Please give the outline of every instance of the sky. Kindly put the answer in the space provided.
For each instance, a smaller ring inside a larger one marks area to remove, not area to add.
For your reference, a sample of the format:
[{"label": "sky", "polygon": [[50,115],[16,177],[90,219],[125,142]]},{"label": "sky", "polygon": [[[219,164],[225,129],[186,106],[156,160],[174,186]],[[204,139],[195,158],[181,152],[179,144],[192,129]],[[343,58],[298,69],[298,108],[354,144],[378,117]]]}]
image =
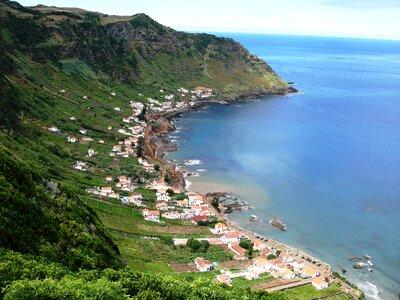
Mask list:
[{"label": "sky", "polygon": [[400,0],[200,0],[194,1],[188,0],[60,0],[18,0],[22,5],[31,6],[39,4],[67,7],[78,7],[111,15],[132,15],[138,13],[145,13],[160,23],[178,30],[189,31],[220,32],[238,32],[307,35],[355,37],[366,38],[393,39],[400,40]]}]

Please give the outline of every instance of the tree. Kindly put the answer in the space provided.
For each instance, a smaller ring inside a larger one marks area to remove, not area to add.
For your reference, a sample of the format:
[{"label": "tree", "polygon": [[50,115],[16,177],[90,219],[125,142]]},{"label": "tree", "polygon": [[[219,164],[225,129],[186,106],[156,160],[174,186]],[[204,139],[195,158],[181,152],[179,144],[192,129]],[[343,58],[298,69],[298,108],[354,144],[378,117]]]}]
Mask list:
[{"label": "tree", "polygon": [[253,244],[250,240],[246,238],[242,238],[240,241],[239,246],[247,250],[253,250]]}]

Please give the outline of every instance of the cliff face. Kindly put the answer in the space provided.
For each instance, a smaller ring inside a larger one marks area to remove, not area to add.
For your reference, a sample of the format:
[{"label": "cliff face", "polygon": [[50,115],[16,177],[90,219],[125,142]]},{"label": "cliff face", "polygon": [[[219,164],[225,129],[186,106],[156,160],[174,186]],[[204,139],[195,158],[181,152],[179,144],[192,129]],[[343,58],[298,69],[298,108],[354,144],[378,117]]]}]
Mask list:
[{"label": "cliff face", "polygon": [[143,13],[128,17],[109,16],[77,9],[71,9],[41,6],[30,8],[20,6],[15,3],[3,0],[0,4],[2,9],[1,24],[7,33],[6,41],[10,50],[20,51],[35,61],[41,63],[52,62],[62,68],[70,66],[69,60],[77,60],[88,65],[96,75],[131,84],[149,84],[162,87],[181,85],[192,87],[200,85],[212,88],[222,97],[229,98],[238,94],[253,93],[286,93],[291,89],[264,61],[249,53],[243,46],[229,38],[221,38],[207,34],[191,34],[177,31],[159,24]]}]

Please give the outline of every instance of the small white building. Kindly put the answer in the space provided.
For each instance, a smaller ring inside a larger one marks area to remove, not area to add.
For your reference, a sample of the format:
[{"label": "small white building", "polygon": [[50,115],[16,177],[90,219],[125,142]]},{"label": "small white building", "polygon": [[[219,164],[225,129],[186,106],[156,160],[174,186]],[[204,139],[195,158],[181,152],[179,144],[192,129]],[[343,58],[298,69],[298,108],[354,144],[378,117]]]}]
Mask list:
[{"label": "small white building", "polygon": [[222,239],[225,244],[228,244],[234,242],[238,243],[240,242],[241,234],[237,231],[231,231],[224,234],[221,239]]},{"label": "small white building", "polygon": [[152,210],[144,209],[142,212],[143,215],[145,220],[150,221],[156,222],[160,222],[160,212],[157,210]]},{"label": "small white building", "polygon": [[156,203],[156,209],[160,210],[164,210],[164,211],[168,210],[168,205],[167,203],[163,201],[164,202]]},{"label": "small white building", "polygon": [[214,233],[217,234],[224,234],[228,232],[229,230],[229,229],[224,223],[220,222],[219,222],[215,224]]},{"label": "small white building", "polygon": [[95,155],[95,150],[91,148],[89,148],[88,151],[88,157],[91,157]]},{"label": "small white building", "polygon": [[311,280],[312,285],[317,289],[320,290],[326,288],[328,288],[328,284],[324,279],[320,277],[316,277]]},{"label": "small white building", "polygon": [[198,257],[194,259],[194,261],[196,268],[201,272],[205,272],[210,271],[214,268],[213,267],[212,263],[208,260]]},{"label": "small white building", "polygon": [[73,143],[79,142],[78,141],[78,139],[77,138],[72,136],[68,136],[67,139],[68,142]]},{"label": "small white building", "polygon": [[164,201],[168,202],[171,201],[171,197],[165,193],[158,193],[156,194],[157,198],[157,201]]},{"label": "small white building", "polygon": [[51,132],[55,132],[54,133],[60,132],[60,129],[54,126],[47,129]]}]

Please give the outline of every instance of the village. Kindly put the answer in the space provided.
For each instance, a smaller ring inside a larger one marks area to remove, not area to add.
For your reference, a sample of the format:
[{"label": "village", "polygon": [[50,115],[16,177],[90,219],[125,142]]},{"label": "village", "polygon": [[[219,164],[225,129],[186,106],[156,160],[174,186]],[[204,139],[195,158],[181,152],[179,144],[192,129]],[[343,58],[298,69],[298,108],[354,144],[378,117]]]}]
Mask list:
[{"label": "village", "polygon": [[[157,100],[149,97],[142,101],[130,101],[129,105],[132,110],[130,115],[120,117],[125,125],[121,128],[106,127],[108,131],[117,133],[125,137],[113,144],[108,153],[109,157],[116,160],[134,158],[144,171],[153,175],[151,181],[142,178],[140,182],[124,174],[104,175],[104,185],[88,187],[85,192],[102,201],[117,201],[124,205],[132,206],[139,210],[144,221],[157,223],[161,224],[173,220],[179,220],[191,222],[194,227],[200,224],[209,226],[212,237],[195,239],[221,247],[226,251],[231,252],[235,263],[235,269],[218,267],[218,262],[209,260],[199,256],[190,263],[180,266],[180,270],[196,272],[215,272],[214,282],[232,286],[235,278],[242,278],[252,283],[256,280],[259,284],[263,284],[263,278],[268,278],[268,283],[264,288],[271,291],[291,288],[308,284],[319,290],[325,289],[336,280],[331,274],[330,266],[322,263],[302,253],[293,251],[284,245],[249,232],[232,224],[221,216],[217,210],[207,201],[207,197],[194,192],[170,186],[159,173],[161,166],[142,155],[140,148],[145,138],[146,126],[151,126],[146,120],[145,114],[158,114],[172,113],[195,105],[197,101],[210,98],[213,94],[213,90],[203,87],[193,90],[181,87],[174,93],[165,94],[165,90],[160,90],[163,100]],[[82,128],[77,135],[66,134],[67,143],[79,143],[83,141],[88,145],[86,156],[79,160],[72,166],[75,170],[83,172],[90,172],[90,167],[84,159],[95,158],[98,152],[93,144],[94,140],[86,129]],[[155,191],[155,201],[149,203],[138,190],[143,189]],[[173,238],[174,245],[178,247],[187,246],[188,238]],[[47,129],[52,133],[65,135],[58,128],[53,126]],[[352,290],[346,285],[342,285],[342,291],[347,292]],[[116,106],[113,111],[118,114],[122,112],[121,108]],[[106,142],[102,139],[98,139],[99,145]],[[116,97],[116,92],[110,92],[112,97]],[[76,121],[73,115],[69,120]],[[272,278],[277,280],[274,285]],[[217,268],[219,273],[215,274]]]}]

